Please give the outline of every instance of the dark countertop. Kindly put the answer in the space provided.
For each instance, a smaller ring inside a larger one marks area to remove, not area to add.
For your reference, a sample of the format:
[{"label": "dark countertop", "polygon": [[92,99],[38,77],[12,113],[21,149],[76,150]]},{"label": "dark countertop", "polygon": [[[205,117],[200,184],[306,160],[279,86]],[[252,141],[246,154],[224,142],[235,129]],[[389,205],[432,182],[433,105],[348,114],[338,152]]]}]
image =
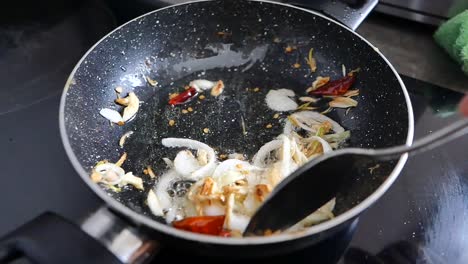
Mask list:
[{"label": "dark countertop", "polygon": [[357,32],[374,44],[392,63],[399,73],[453,90],[463,92],[468,92],[468,76],[463,73],[460,66],[453,60],[449,56],[443,49],[436,44],[432,36],[437,27],[420,24],[385,15],[374,13],[364,21],[364,23],[358,28]]},{"label": "dark countertop", "polygon": [[[85,186],[71,166],[61,144],[57,119],[60,94],[68,74],[75,63],[88,47],[114,26],[114,21],[107,8],[99,5],[73,11],[73,19],[58,19],[46,30],[28,32],[21,27],[5,29],[4,25],[0,27],[0,59],[9,58],[10,67],[0,61],[0,77],[11,82],[9,86],[2,86],[10,104],[4,104],[0,112],[0,121],[4,129],[0,130],[0,157],[3,167],[2,176],[3,182],[0,203],[0,208],[3,213],[0,219],[0,237],[30,219],[47,210],[56,212],[74,221],[78,222],[95,208],[101,205],[101,201]],[[361,216],[350,246],[341,263],[448,263],[468,263],[467,243],[468,239],[468,164],[466,157],[467,136],[435,150],[410,158],[399,178],[384,196]],[[427,83],[404,77],[404,81],[409,89],[415,112],[416,138],[442,127],[460,118],[454,111],[461,94],[443,89]],[[67,30],[55,31],[54,35],[66,33],[74,46],[67,42],[57,46],[49,46],[52,40],[46,32],[57,28]],[[36,60],[37,56],[30,56],[29,60],[13,60],[27,49],[50,56],[49,64]],[[297,263],[309,262],[313,256],[294,254],[287,258]],[[25,71],[18,70],[15,76],[11,75],[12,61],[20,68],[28,66],[27,74],[29,82],[12,80],[24,80]],[[172,251],[168,248],[155,262],[169,260]],[[35,89],[42,89],[32,98],[23,97]],[[99,23],[88,23],[92,19],[100,19]],[[35,39],[34,45],[26,45],[31,39]],[[61,60],[51,60],[59,53]],[[381,262],[373,260],[377,254]],[[12,45],[11,39],[18,40]]]}]

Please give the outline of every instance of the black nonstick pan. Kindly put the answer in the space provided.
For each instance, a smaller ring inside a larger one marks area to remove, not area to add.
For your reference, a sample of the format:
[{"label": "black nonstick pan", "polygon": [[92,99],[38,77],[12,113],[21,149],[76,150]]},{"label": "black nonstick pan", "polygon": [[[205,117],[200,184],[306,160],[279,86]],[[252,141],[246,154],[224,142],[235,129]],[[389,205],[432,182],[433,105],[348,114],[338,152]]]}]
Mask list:
[{"label": "black nonstick pan", "polygon": [[[147,192],[156,181],[144,176],[145,191],[127,187],[118,193],[91,182],[90,173],[97,161],[105,159],[115,161],[125,152],[129,155],[122,168],[142,176],[144,168],[149,164],[158,175],[166,169],[162,157],[174,157],[175,152],[161,145],[161,139],[168,137],[185,137],[205,142],[221,152],[254,154],[262,145],[281,133],[282,125],[273,117],[275,113],[265,105],[264,97],[270,89],[286,88],[295,90],[297,95],[305,95],[305,90],[319,74],[336,79],[342,77],[342,64],[348,69],[360,68],[354,87],[359,88],[358,106],[347,113],[345,109],[335,109],[327,114],[352,133],[347,145],[354,147],[379,148],[402,144],[411,144],[413,136],[413,120],[411,104],[403,83],[393,67],[378,50],[363,38],[339,23],[315,12],[283,4],[260,1],[193,1],[192,2],[164,8],[137,18],[116,29],[96,44],[81,60],[71,74],[64,91],[60,111],[60,126],[65,149],[75,169],[92,190],[105,202],[106,206],[83,224],[82,229],[105,244],[123,262],[136,263],[159,244],[171,244],[203,254],[226,256],[258,256],[280,254],[300,249],[317,243],[339,231],[380,198],[395,180],[406,162],[406,156],[382,164],[371,174],[366,163],[355,175],[363,181],[355,181],[337,194],[336,217],[299,234],[283,234],[267,237],[229,238],[202,235],[175,229],[151,214],[145,203]],[[143,103],[134,119],[122,126],[112,125],[98,113],[104,107],[113,108],[116,86],[122,86],[124,94],[133,91]],[[194,79],[223,80],[226,87],[222,95],[217,98],[207,96],[205,100],[194,99],[181,107],[167,105],[170,93],[184,91],[184,86]],[[32,247],[18,247],[15,232],[0,243],[12,252],[30,251]],[[317,71],[312,74],[304,59],[310,48],[314,48],[314,56],[317,61]],[[119,145],[119,138],[130,129],[135,133],[127,139],[123,149]],[[84,250],[82,257],[92,257],[79,263],[92,263],[93,253]],[[284,52],[287,46],[298,47],[293,53]],[[181,114],[182,109],[193,108],[191,114]],[[73,248],[78,249],[83,242],[74,240]],[[156,86],[147,81],[147,77],[158,82]],[[53,235],[49,243],[57,243]],[[300,68],[292,67],[295,63],[301,64]],[[128,233],[121,235],[129,225]],[[282,113],[280,121],[288,114]],[[46,227],[53,230],[53,223]],[[207,127],[210,133],[202,132]],[[271,122],[272,128],[265,128]],[[169,125],[171,119],[175,124]]]}]

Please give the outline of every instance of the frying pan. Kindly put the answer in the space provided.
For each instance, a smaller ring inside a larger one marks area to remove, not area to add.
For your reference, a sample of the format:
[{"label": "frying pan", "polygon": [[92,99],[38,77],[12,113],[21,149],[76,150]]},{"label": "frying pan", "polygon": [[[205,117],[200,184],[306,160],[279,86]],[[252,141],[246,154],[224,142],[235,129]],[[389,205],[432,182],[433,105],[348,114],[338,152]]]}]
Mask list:
[{"label": "frying pan", "polygon": [[[355,220],[362,212],[380,198],[396,179],[407,159],[405,155],[396,160],[383,163],[371,174],[366,163],[355,174],[361,181],[353,180],[337,194],[336,218],[296,234],[283,234],[267,237],[225,238],[196,234],[172,228],[150,213],[144,202],[148,191],[156,182],[143,175],[145,191],[127,188],[117,193],[93,183],[89,177],[92,167],[100,160],[116,161],[125,150],[129,156],[122,168],[142,177],[142,170],[149,164],[158,175],[166,169],[162,157],[173,158],[176,152],[161,146],[161,139],[167,137],[187,137],[204,142],[224,153],[240,152],[251,156],[262,145],[281,133],[282,125],[273,119],[274,112],[265,105],[264,98],[269,89],[291,88],[299,95],[303,95],[317,75],[339,78],[342,74],[342,64],[348,69],[362,68],[354,86],[360,89],[359,105],[348,113],[343,109],[335,109],[327,115],[352,132],[347,146],[371,148],[387,147],[399,144],[411,144],[413,136],[413,118],[411,104],[403,83],[395,70],[380,52],[362,37],[340,24],[318,13],[284,4],[265,1],[229,1],[197,1],[164,8],[134,19],[113,31],[90,49],[73,70],[65,87],[60,108],[60,129],[66,151],[75,169],[92,190],[105,201],[106,207],[99,210],[80,226],[87,234],[80,234],[80,239],[68,239],[63,243],[64,232],[52,232],[47,236],[38,236],[34,230],[42,226],[32,222],[1,241],[6,257],[21,251],[29,256],[40,257],[44,263],[58,261],[72,253],[83,262],[94,263],[96,250],[104,246],[91,247],[91,236],[100,241],[123,262],[136,263],[143,260],[161,244],[172,244],[204,254],[226,256],[256,256],[280,254],[304,248],[318,243],[338,232]],[[193,100],[181,107],[170,107],[167,102],[170,93],[180,92],[192,79],[224,80],[226,87],[220,99],[207,96],[206,100]],[[143,102],[135,118],[123,126],[112,126],[99,113],[100,108],[113,107],[116,86],[122,86],[125,93],[133,91]],[[64,224],[64,219],[48,214],[38,218],[43,225],[73,229],[72,224]],[[312,74],[303,60],[310,48],[314,48],[318,71]],[[118,146],[118,139],[129,130],[135,132],[127,141],[123,149]],[[290,54],[284,53],[287,45],[297,46],[297,50]],[[18,243],[18,237],[28,237],[31,244]],[[158,84],[155,88],[146,81],[146,77],[157,80]],[[191,114],[181,114],[182,107],[195,109]],[[53,250],[51,244],[55,246],[55,253],[47,254],[40,250]],[[176,120],[175,126],[168,126],[168,120]],[[271,129],[264,128],[269,122],[274,124]],[[203,128],[209,128],[211,133],[202,133]],[[296,63],[303,65],[297,69],[291,66]],[[69,235],[81,233],[75,228]],[[260,87],[258,92],[251,91],[254,87]],[[73,253],[65,250],[72,246]],[[243,133],[243,122],[247,133]]]}]

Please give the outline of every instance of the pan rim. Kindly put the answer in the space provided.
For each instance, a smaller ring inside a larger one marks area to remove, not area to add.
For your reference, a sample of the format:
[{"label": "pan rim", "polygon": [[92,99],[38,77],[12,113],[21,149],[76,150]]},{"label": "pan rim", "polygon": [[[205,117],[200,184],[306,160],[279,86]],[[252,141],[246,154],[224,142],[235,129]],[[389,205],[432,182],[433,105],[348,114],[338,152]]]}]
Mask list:
[{"label": "pan rim", "polygon": [[[91,47],[82,57],[74,67],[67,80],[61,97],[59,111],[59,125],[62,142],[68,157],[75,170],[92,191],[105,202],[106,205],[127,217],[136,223],[141,224],[169,236],[192,241],[213,244],[229,245],[233,246],[238,245],[261,245],[282,242],[301,238],[320,233],[342,224],[358,216],[380,198],[391,186],[398,177],[402,170],[408,158],[408,154],[402,155],[392,171],[387,178],[372,194],[365,198],[362,202],[343,213],[332,219],[309,228],[304,232],[292,234],[281,234],[274,236],[262,237],[228,238],[204,235],[176,229],[166,224],[160,223],[146,216],[137,213],[112,198],[101,188],[98,185],[91,181],[88,174],[82,166],[73,151],[66,130],[64,113],[66,102],[67,92],[73,79],[75,74],[83,62],[88,56],[97,46],[111,35],[125,27],[127,25],[159,11],[171,8],[203,2],[210,2],[216,0],[195,0],[165,7],[154,10],[132,19],[119,26],[104,36]],[[245,0],[252,2],[257,2],[281,6],[298,10],[309,13],[327,20],[339,26],[360,38],[365,43],[375,50],[375,51],[391,69],[399,83],[406,103],[408,114],[408,131],[406,141],[406,145],[412,145],[414,134],[414,120],[413,109],[407,89],[397,71],[382,53],[378,49],[362,36],[338,22],[315,11],[283,3],[274,2],[269,0]]]}]

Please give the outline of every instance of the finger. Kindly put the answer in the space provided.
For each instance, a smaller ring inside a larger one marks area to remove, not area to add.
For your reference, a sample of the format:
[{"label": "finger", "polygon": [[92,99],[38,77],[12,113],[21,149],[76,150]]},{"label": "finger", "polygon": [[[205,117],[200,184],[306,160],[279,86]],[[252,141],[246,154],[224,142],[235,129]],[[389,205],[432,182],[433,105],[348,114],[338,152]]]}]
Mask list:
[{"label": "finger", "polygon": [[460,111],[463,115],[468,117],[468,95],[465,95],[465,96],[460,103],[459,107]]}]

